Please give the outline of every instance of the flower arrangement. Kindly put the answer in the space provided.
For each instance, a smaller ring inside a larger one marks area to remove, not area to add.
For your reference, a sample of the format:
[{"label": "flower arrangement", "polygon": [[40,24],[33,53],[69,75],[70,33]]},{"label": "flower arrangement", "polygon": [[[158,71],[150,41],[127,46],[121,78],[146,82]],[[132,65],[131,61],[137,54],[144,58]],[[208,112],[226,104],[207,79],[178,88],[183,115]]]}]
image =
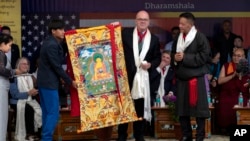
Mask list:
[{"label": "flower arrangement", "polygon": [[175,112],[176,108],[176,96],[174,95],[165,95],[163,98],[164,101],[168,107],[168,109],[169,109],[172,116],[173,121],[178,122],[179,120],[178,121],[178,116],[176,114],[176,110]]}]

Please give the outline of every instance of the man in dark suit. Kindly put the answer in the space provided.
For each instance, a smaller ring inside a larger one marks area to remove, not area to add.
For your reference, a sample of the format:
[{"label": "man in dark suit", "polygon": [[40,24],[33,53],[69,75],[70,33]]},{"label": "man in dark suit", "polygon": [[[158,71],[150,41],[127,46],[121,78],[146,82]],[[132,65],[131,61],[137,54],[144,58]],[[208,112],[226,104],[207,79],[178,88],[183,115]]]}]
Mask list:
[{"label": "man in dark suit", "polygon": [[[20,53],[18,45],[13,43],[11,46],[11,51],[10,51],[7,53],[6,54],[8,61],[10,61],[12,69],[15,69],[16,67],[16,63],[17,61],[20,57]],[[10,27],[6,26],[4,26],[1,28],[1,32],[5,34],[11,35],[11,31]]]},{"label": "man in dark suit", "polygon": [[150,82],[151,100],[151,104],[153,107],[156,97],[156,92],[160,94],[161,98],[161,107],[165,107],[165,104],[162,98],[165,95],[170,95],[175,94],[176,90],[174,73],[174,69],[171,65],[170,67],[171,57],[171,52],[166,50],[165,49],[162,53],[161,58],[161,62],[159,66],[151,72],[150,78],[151,84]]},{"label": "man in dark suit", "polygon": [[63,49],[60,43],[64,38],[64,22],[60,20],[52,20],[48,26],[48,30],[50,35],[44,40],[40,52],[39,67],[37,77],[37,83],[39,90],[40,100],[42,111],[42,124],[43,122],[42,129],[42,141],[51,141],[53,136],[54,130],[57,124],[59,117],[59,97],[58,95],[59,83],[62,78],[67,84],[72,85],[76,88],[76,82],[71,79],[62,68],[62,61],[64,60]]},{"label": "man in dark suit", "polygon": [[[127,71],[128,76],[129,86],[131,90],[131,94],[134,101],[135,111],[136,109],[137,116],[150,121],[151,119],[150,98],[150,94],[149,90],[145,93],[139,93],[145,90],[141,90],[141,87],[134,83],[140,82],[140,86],[144,85],[145,87],[149,89],[149,78],[150,72],[158,66],[160,62],[160,46],[159,39],[148,30],[149,22],[149,14],[145,11],[139,11],[136,16],[135,22],[137,27],[133,28],[127,28],[122,31],[122,38]],[[144,141],[144,127],[145,121],[141,120],[133,123],[133,128],[134,136],[136,141]],[[118,127],[118,141],[126,141],[128,124],[120,124]],[[146,77],[142,78],[141,75],[146,75]],[[145,108],[145,104],[147,107],[149,108]]]},{"label": "man in dark suit", "polygon": [[[163,96],[171,96],[175,94],[176,90],[176,88],[174,68],[171,65],[170,67],[171,57],[171,52],[168,50],[164,50],[162,53],[161,58],[161,62],[159,66],[156,69],[152,70],[150,77],[150,86],[151,102],[151,106],[155,106],[156,96],[157,92],[159,94],[161,98],[160,101],[160,105],[161,107],[165,107],[165,103],[163,99]],[[150,126],[150,130],[151,136],[154,136],[154,116],[152,116],[152,121]]]}]

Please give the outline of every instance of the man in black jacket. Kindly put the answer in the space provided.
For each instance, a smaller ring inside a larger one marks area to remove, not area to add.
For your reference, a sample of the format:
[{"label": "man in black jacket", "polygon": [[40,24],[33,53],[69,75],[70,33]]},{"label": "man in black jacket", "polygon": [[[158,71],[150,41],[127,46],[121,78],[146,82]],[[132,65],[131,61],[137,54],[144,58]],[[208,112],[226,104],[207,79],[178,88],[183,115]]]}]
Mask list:
[{"label": "man in black jacket", "polygon": [[194,25],[195,18],[192,13],[183,13],[178,17],[180,18],[179,23],[180,30],[181,32],[176,43],[173,44],[173,51],[172,49],[174,63],[176,68],[177,88],[176,92],[177,96],[177,107],[176,105],[177,113],[181,125],[183,137],[181,141],[192,141],[192,132],[190,120],[190,117],[196,117],[197,126],[196,133],[196,141],[203,141],[205,136],[205,119],[210,116],[209,111],[207,97],[207,93],[205,83],[205,75],[208,71],[207,63],[209,59],[210,47],[207,39],[205,35],[198,31],[196,29]]},{"label": "man in black jacket", "polygon": [[50,35],[44,40],[40,52],[39,67],[37,77],[37,83],[39,90],[40,100],[42,111],[42,124],[43,122],[42,131],[42,141],[52,141],[53,134],[59,118],[59,99],[58,95],[59,83],[60,79],[64,80],[66,84],[73,85],[76,89],[76,82],[72,81],[72,80],[65,72],[62,67],[62,63],[64,58],[63,53],[63,49],[60,43],[64,38],[64,25],[63,21],[59,20],[52,20],[48,26],[48,30]]},{"label": "man in black jacket", "polygon": [[165,102],[164,102],[162,97],[166,95],[170,95],[175,94],[176,90],[175,75],[174,68],[170,65],[171,59],[171,52],[167,50],[163,50],[161,57],[161,62],[159,66],[154,70],[152,70],[150,77],[150,81],[151,81],[150,85],[151,97],[151,104],[153,107],[156,97],[155,93],[157,92],[161,97],[160,107],[165,107]]},{"label": "man in black jacket", "polygon": [[227,20],[224,20],[222,24],[222,32],[218,33],[214,38],[214,46],[218,51],[219,49],[220,55],[220,61],[221,67],[226,63],[231,61],[232,59],[234,44],[234,40],[237,36],[236,34],[232,33],[232,25],[231,21]]}]

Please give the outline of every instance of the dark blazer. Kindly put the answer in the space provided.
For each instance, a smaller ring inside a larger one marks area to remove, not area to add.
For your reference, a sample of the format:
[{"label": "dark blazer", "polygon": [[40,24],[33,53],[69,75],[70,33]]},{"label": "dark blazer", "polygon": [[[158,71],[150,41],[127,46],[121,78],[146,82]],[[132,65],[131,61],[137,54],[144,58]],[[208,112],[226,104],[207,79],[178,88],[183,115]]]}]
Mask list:
[{"label": "dark blazer", "polygon": [[71,84],[72,82],[71,78],[69,77],[63,69],[62,67],[62,63],[64,59],[63,50],[60,44],[53,36],[50,36],[44,40],[40,52],[39,66],[38,70],[37,79],[37,83],[38,87],[43,88],[54,89],[58,89],[59,87],[60,78],[62,78],[67,84]]},{"label": "dark blazer", "polygon": [[18,45],[14,44],[12,44],[11,49],[11,65],[12,69],[15,69],[16,67],[16,63],[17,61],[20,57],[20,53]]},{"label": "dark blazer", "polygon": [[[125,60],[126,62],[126,66],[127,70],[128,78],[130,89],[132,89],[133,81],[136,71],[136,69],[133,52],[133,34],[134,28],[126,28],[122,30],[122,39],[124,51]],[[151,40],[149,49],[146,55],[144,60],[151,63],[151,68],[147,71],[149,71],[149,75],[152,70],[156,69],[156,68],[160,63],[161,58],[160,47],[159,39],[155,35],[151,33]]]},{"label": "dark blazer", "polygon": [[[175,79],[174,74],[175,76],[174,69],[174,68],[170,66],[166,76],[164,80],[164,86],[165,94],[168,94],[169,91],[172,91],[175,95],[176,90]],[[152,71],[150,76],[150,80],[151,84],[150,86],[151,98],[155,99],[156,95],[156,93],[154,92],[158,91],[158,90],[160,83],[161,77],[161,73],[158,72],[156,68],[155,70]]]}]

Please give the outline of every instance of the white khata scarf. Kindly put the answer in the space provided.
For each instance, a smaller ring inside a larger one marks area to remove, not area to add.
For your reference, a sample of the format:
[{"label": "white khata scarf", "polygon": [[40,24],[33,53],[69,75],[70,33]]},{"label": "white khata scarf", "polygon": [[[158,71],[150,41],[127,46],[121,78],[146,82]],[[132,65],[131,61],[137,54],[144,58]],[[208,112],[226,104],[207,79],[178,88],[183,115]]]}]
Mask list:
[{"label": "white khata scarf", "polygon": [[34,86],[33,85],[33,81],[31,75],[24,75],[22,76],[18,76],[17,79],[17,84],[19,92],[27,92],[33,88]]},{"label": "white khata scarf", "polygon": [[184,52],[185,49],[191,44],[194,39],[196,35],[197,31],[195,27],[196,26],[192,26],[192,27],[188,34],[186,36],[184,41],[183,37],[183,33],[180,33],[179,38],[178,36],[177,47],[176,52]]},{"label": "white khata scarf", "polygon": [[[38,127],[39,129],[42,125],[42,112],[40,106],[37,101],[32,99],[30,95],[27,99],[18,100],[17,105],[17,117],[16,122],[15,139],[18,140],[25,140],[26,133],[25,120],[25,107],[26,103],[30,105],[34,110],[34,123],[35,131],[38,131]],[[21,76],[17,76],[17,85],[19,92],[27,92],[33,88],[33,81],[31,75],[25,75]]]},{"label": "white khata scarf", "polygon": [[163,72],[160,68],[161,77],[159,86],[158,90],[158,94],[159,94],[161,98],[160,99],[160,107],[165,107],[165,103],[162,97],[165,95],[164,82],[167,75],[168,71],[170,67],[170,65],[169,65],[165,67],[165,71],[163,74]]},{"label": "white khata scarf", "polygon": [[142,50],[139,56],[138,42],[139,38],[138,40],[137,28],[135,28],[133,34],[133,48],[135,64],[137,68],[137,71],[134,78],[131,93],[133,99],[145,98],[144,99],[144,117],[147,121],[151,121],[152,116],[151,115],[150,95],[149,80],[149,75],[147,70],[142,70],[144,69],[140,68],[141,63],[146,62],[144,61],[143,61],[149,49],[150,44],[151,40],[151,34],[149,30],[147,30],[147,32],[143,40]]}]

